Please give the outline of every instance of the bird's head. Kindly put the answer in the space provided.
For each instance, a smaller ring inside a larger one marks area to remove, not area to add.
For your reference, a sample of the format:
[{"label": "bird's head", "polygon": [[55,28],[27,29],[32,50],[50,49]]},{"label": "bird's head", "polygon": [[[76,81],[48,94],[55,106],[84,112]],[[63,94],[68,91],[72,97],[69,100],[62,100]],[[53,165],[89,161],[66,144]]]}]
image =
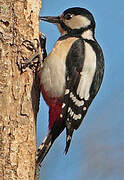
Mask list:
[{"label": "bird's head", "polygon": [[[74,8],[70,8],[66,10],[61,14],[63,15],[57,16],[41,16],[40,18],[41,20],[56,24],[58,26],[59,30],[62,35],[65,34],[80,35],[84,34],[86,36],[91,35],[89,36],[94,36],[95,26],[95,21],[92,14],[87,10],[83,8],[75,7]],[[87,33],[88,31],[88,35]]]}]

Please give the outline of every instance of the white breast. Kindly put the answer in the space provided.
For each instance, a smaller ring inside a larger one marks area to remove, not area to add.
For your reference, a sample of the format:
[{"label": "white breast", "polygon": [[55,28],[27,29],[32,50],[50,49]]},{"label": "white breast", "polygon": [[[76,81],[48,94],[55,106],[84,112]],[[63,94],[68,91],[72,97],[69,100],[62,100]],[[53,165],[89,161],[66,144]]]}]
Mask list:
[{"label": "white breast", "polygon": [[51,52],[47,57],[45,60],[41,73],[41,80],[40,82],[43,86],[45,90],[46,91],[51,95],[49,96],[56,97],[60,97],[64,94],[65,88],[65,82],[66,66],[66,62],[65,64],[67,54],[74,41],[77,40],[73,37],[61,41],[57,41],[57,42]]},{"label": "white breast", "polygon": [[85,43],[85,56],[83,68],[81,74],[80,72],[81,76],[80,80],[77,90],[77,94],[78,94],[80,98],[84,98],[85,100],[89,100],[88,99],[90,95],[89,93],[90,89],[94,76],[96,68],[96,55],[94,51],[90,45],[86,42]]}]

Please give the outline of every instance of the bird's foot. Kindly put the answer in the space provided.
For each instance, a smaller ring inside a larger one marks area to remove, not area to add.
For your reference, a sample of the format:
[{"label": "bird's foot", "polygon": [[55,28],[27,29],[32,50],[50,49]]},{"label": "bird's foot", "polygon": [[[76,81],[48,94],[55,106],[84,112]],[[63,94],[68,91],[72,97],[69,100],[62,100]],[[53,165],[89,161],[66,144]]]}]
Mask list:
[{"label": "bird's foot", "polygon": [[27,48],[25,49],[27,49],[32,52],[30,56],[27,58],[28,57],[23,57],[22,55],[22,57],[19,64],[17,64],[19,69],[21,72],[22,74],[26,69],[28,67],[34,72],[38,72],[40,69],[42,63],[44,59],[44,54],[41,55],[41,48],[43,53],[45,53],[43,52],[47,50],[45,49],[46,43],[46,36],[43,34],[42,34],[39,39],[41,40],[39,42],[38,39],[34,39],[35,42],[36,40],[36,44],[34,41],[34,43],[29,40],[24,40],[22,43],[23,46]]}]

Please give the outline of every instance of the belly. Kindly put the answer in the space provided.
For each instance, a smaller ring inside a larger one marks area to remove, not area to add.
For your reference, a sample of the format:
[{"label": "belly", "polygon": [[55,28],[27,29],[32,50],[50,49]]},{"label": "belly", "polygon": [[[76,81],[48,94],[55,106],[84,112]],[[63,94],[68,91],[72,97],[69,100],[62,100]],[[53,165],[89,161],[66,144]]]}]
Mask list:
[{"label": "belly", "polygon": [[41,71],[41,76],[40,80],[41,84],[46,92],[52,97],[59,97],[63,96],[65,90],[66,78],[65,80],[66,74],[66,57],[70,48],[75,40],[77,39],[73,37],[60,41],[57,41],[54,47],[51,52],[47,57],[45,60],[43,67]]},{"label": "belly", "polygon": [[59,97],[63,96],[65,88],[65,71],[66,73],[65,60],[63,59],[59,59],[61,58],[56,56],[52,57],[52,55],[51,55],[49,56],[48,56],[41,71],[41,84],[46,92],[47,92],[48,95],[52,97]]}]

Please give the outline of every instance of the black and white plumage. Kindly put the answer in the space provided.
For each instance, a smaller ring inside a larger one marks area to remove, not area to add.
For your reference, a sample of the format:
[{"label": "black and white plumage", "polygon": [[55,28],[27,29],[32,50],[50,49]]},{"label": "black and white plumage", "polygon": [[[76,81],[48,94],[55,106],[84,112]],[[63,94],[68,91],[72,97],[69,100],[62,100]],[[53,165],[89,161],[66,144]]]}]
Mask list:
[{"label": "black and white plumage", "polygon": [[[66,87],[63,105],[63,113],[64,115],[67,119],[66,123],[66,127],[67,131],[68,132],[70,128],[70,125],[73,130],[78,128],[80,125],[89,107],[89,106],[96,95],[100,87],[102,81],[104,68],[103,57],[103,55],[100,47],[96,41],[85,39],[80,38],[74,42],[68,54],[66,61],[67,72],[66,83]],[[67,133],[67,140],[69,135],[68,133]],[[66,146],[66,153],[68,149]],[[69,148],[69,143],[68,145],[67,145]]]},{"label": "black and white plumage", "polygon": [[[40,19],[46,21],[56,24],[61,34],[61,36],[56,43],[53,49],[50,53],[45,59],[43,68],[41,69],[40,78],[40,85],[44,98],[46,102],[50,107],[49,126],[49,133],[47,137],[47,142],[44,141],[42,145],[38,150],[37,163],[41,162],[47,153],[50,147],[61,132],[66,128],[66,144],[65,153],[69,152],[68,151],[73,133],[74,130],[78,129],[92,101],[96,95],[101,85],[103,77],[104,71],[104,59],[102,51],[100,47],[95,38],[95,23],[94,19],[92,15],[88,10],[81,8],[75,8],[68,9],[60,16],[56,17],[46,16]],[[52,108],[56,109],[56,111],[52,113]],[[50,146],[46,147],[48,143]],[[55,105],[53,108],[53,103]]]},{"label": "black and white plumage", "polygon": [[[81,112],[85,112],[90,104],[97,93],[99,89],[102,80],[103,72],[103,64],[102,60],[103,56],[100,48],[98,51],[99,46],[97,43],[89,40],[83,39],[82,38],[75,41],[75,42],[72,46],[68,54],[66,61],[67,73],[66,84],[67,88],[65,91],[65,100],[67,96],[68,101],[67,99],[68,104],[71,103],[70,106],[75,106],[72,108],[78,108],[75,110],[77,113],[80,108],[83,108]],[[98,50],[97,55],[96,54],[96,50],[97,52]],[[98,61],[101,59],[101,62]],[[100,66],[101,64],[101,68],[100,70]]]}]

